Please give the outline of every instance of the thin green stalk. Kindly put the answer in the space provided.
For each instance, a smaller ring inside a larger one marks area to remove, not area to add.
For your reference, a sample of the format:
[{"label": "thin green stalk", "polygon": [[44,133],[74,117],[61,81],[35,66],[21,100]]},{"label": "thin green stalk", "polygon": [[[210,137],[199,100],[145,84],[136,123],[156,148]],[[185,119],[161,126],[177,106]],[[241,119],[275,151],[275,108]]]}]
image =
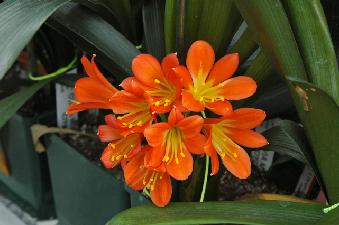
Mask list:
[{"label": "thin green stalk", "polygon": [[57,76],[62,74],[75,67],[76,65],[77,59],[76,55],[74,58],[67,66],[60,68],[56,71],[52,73],[44,75],[45,76],[37,76],[39,77],[33,76],[30,72],[29,75],[29,79],[30,79],[34,81],[39,81],[49,79]]},{"label": "thin green stalk", "polygon": [[146,196],[150,197],[150,194],[148,190],[146,189],[148,188],[144,188],[143,191],[143,192]]},{"label": "thin green stalk", "polygon": [[206,164],[205,171],[204,180],[203,187],[200,198],[200,202],[204,202],[205,192],[206,192],[207,180],[208,176],[209,164],[209,156],[206,155]]},{"label": "thin green stalk", "polygon": [[[209,158],[207,154],[206,156],[206,160],[205,171],[204,180],[203,187],[200,198],[200,202],[204,202],[204,200],[206,189],[208,176],[209,164]],[[206,117],[205,111],[201,111],[201,114],[203,118],[207,118]]]}]

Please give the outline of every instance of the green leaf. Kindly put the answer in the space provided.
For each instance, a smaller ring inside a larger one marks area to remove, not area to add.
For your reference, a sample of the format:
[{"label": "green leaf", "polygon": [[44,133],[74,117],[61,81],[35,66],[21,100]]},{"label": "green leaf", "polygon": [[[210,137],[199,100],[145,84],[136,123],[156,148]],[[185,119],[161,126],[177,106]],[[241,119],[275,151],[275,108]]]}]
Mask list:
[{"label": "green leaf", "polygon": [[322,219],[318,221],[319,222],[315,224],[318,225],[330,225],[339,224],[339,208],[337,208],[332,210],[326,214],[325,215]]},{"label": "green leaf", "polygon": [[184,224],[223,224],[227,223],[261,225],[309,225],[314,223],[323,217],[322,206],[317,204],[297,203],[277,201],[231,201],[229,202],[180,203],[172,203],[164,208],[158,208],[152,205],[148,205],[132,208],[122,212],[115,216],[107,225],[141,225]]},{"label": "green leaf", "polygon": [[14,62],[21,51],[48,17],[57,9],[70,0],[57,0],[53,1],[47,0],[15,1],[11,1],[6,1],[0,4],[0,31],[1,35],[0,42],[0,79],[1,79]]},{"label": "green leaf", "polygon": [[175,38],[176,40],[176,19],[177,11],[176,13],[177,5],[177,0],[166,0],[165,8],[164,21],[164,28],[165,40],[166,52],[167,54],[173,52],[175,52],[176,43]]},{"label": "green leaf", "polygon": [[336,102],[339,106],[339,75],[338,66],[334,49],[328,29],[323,9],[319,0],[310,0],[304,1],[286,0],[288,1],[283,1],[285,8],[289,16],[294,33],[297,40],[298,44],[310,82],[314,84],[329,94]]},{"label": "green leaf", "polygon": [[240,63],[242,62],[250,56],[256,50],[258,46],[255,40],[254,41],[254,36],[250,29],[246,28],[234,45],[233,45],[229,51],[231,53],[239,53]]},{"label": "green leaf", "polygon": [[337,203],[339,200],[339,184],[338,180],[339,174],[339,141],[338,137],[339,131],[339,108],[337,105],[329,95],[319,88],[309,83],[296,80],[292,78],[287,78],[293,88],[291,88],[293,97],[294,96],[299,115],[305,128],[308,139],[313,150],[320,173],[323,179],[330,202],[331,203]]},{"label": "green leaf", "polygon": [[162,0],[151,0],[144,3],[143,10],[143,22],[145,37],[146,48],[149,53],[156,57],[160,60],[165,56],[164,29],[164,18],[165,2]]},{"label": "green leaf", "polygon": [[238,8],[241,14],[258,41],[259,41],[264,51],[274,64],[276,69],[283,75],[293,77],[302,80],[307,80],[307,77],[301,56],[286,14],[280,0],[264,0],[256,1],[239,0],[234,1]]},{"label": "green leaf", "polygon": [[262,82],[266,80],[269,76],[273,74],[274,71],[270,60],[269,59],[265,54],[263,51],[260,51],[256,57],[251,63],[251,64],[244,74],[251,77],[256,81],[258,86],[262,84]]},{"label": "green leaf", "polygon": [[[280,1],[273,0],[249,1],[239,0],[235,2],[252,31],[257,33],[261,45],[267,54],[275,63],[280,72],[289,82],[289,88],[295,103],[300,118],[305,128],[307,136],[315,156],[318,168],[323,179],[330,203],[335,203],[339,201],[339,185],[338,181],[339,173],[339,148],[338,150],[339,142],[338,136],[339,130],[339,108],[332,98],[319,88],[309,83],[305,82],[306,78],[305,71],[302,60],[298,51],[298,47],[295,40],[286,15]],[[308,46],[308,48],[314,48],[313,44]],[[327,76],[327,74],[321,74],[321,76]]]},{"label": "green leaf", "polygon": [[319,183],[324,187],[320,174],[314,159],[313,153],[307,141],[307,136],[306,138],[305,132],[301,125],[295,122],[287,120],[283,120],[276,126],[264,132],[263,134],[270,144],[266,146],[262,150],[272,151],[276,152],[282,155],[286,155],[291,157],[299,161],[309,165],[315,173]]},{"label": "green leaf", "polygon": [[263,134],[266,138],[270,144],[261,149],[269,151],[274,151],[280,154],[289,156],[296,159],[301,162],[306,163],[308,161],[305,156],[304,152],[309,154],[308,152],[306,138],[304,135],[302,127],[293,121],[283,120],[276,126],[264,132]]},{"label": "green leaf", "polygon": [[[204,1],[203,7],[201,13],[197,39],[204,40],[210,43],[213,47],[219,57],[225,55],[226,51],[235,32],[239,27],[242,21],[240,14],[234,4],[232,0],[214,0],[212,1]],[[195,4],[199,4],[198,0]]]},{"label": "green leaf", "polygon": [[120,73],[113,74],[120,80],[121,80],[131,73],[130,64],[132,60],[139,52],[131,42],[130,42],[102,18],[86,8],[74,3],[69,3],[61,8],[46,22],[52,27],[65,36],[77,46],[91,54],[93,53],[97,54],[98,60],[107,68],[114,72],[119,68]]},{"label": "green leaf", "polygon": [[7,97],[0,100],[0,128],[6,123],[8,119],[10,119],[13,114],[36,92],[45,85],[52,80],[51,79],[47,80],[41,81],[12,95]]},{"label": "green leaf", "polygon": [[118,30],[122,33],[132,41],[135,43],[137,42],[136,28],[135,19],[133,13],[132,7],[135,7],[134,5],[132,6],[130,0],[121,0],[117,1],[105,0],[89,0],[87,1],[80,1],[81,5],[82,4],[88,5],[91,9],[92,8],[100,15],[107,20],[112,24],[117,24],[120,29]]},{"label": "green leaf", "polygon": [[196,41],[197,40],[202,12],[205,0],[187,0],[186,7],[186,11],[185,32],[185,47],[187,51],[189,47],[194,41]]}]

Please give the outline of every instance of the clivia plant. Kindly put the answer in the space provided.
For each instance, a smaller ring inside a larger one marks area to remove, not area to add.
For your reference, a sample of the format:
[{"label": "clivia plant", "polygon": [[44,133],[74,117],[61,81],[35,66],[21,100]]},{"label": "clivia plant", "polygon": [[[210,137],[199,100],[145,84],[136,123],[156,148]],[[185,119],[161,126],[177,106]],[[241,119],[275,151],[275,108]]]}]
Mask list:
[{"label": "clivia plant", "polygon": [[[237,0],[123,0],[119,1],[93,0],[81,1],[59,0],[34,0],[30,1],[5,1],[0,4],[0,79],[4,75],[26,44],[44,22],[73,42],[77,48],[89,54],[96,54],[95,61],[106,69],[105,75],[121,82],[120,88],[109,83],[96,66],[94,61],[83,57],[81,61],[88,77],[78,79],[75,89],[76,98],[68,110],[69,114],[84,110],[96,108],[112,110],[113,114],[106,115],[106,124],[98,126],[99,137],[108,144],[101,157],[104,167],[111,168],[121,164],[127,185],[137,190],[143,190],[158,207],[146,205],[129,209],[115,216],[108,224],[185,224],[228,223],[274,225],[299,224],[339,224],[339,166],[338,134],[339,130],[339,74],[337,60],[338,51],[337,2],[328,0],[259,0],[255,1]],[[193,158],[200,160],[205,157],[206,162],[201,200],[208,191],[206,187],[207,177],[217,172],[221,160],[227,170],[240,179],[250,175],[250,160],[243,148],[256,148],[264,145],[270,150],[297,160],[313,169],[329,205],[306,202],[285,197],[247,201],[173,202],[169,204],[171,193],[171,180],[185,180],[192,172]],[[36,78],[40,81],[21,91],[0,100],[0,127],[4,124],[26,100],[55,77],[74,67],[76,61],[50,75]],[[288,111],[290,121],[279,126],[264,137],[252,130],[265,119],[265,112],[270,119]],[[245,73],[246,76],[231,76]]]},{"label": "clivia plant", "polygon": [[[161,63],[154,57],[148,54],[137,55],[132,62],[132,71],[134,75],[125,79],[120,85],[123,90],[118,90],[109,83],[96,66],[93,55],[91,62],[84,56],[81,60],[88,76],[77,81],[74,88],[76,99],[66,112],[72,114],[83,110],[99,108],[112,110],[115,114],[110,114],[105,117],[106,124],[98,127],[98,135],[103,142],[109,142],[101,156],[101,160],[106,168],[112,168],[121,163],[124,171],[125,182],[133,189],[142,190],[149,194],[154,204],[161,207],[168,204],[172,195],[171,178],[182,181],[187,179],[193,170],[193,158],[191,154],[206,154],[206,171],[209,169],[209,157],[212,162],[212,168],[211,175],[215,175],[219,169],[218,154],[223,164],[232,174],[241,179],[246,179],[251,173],[251,164],[249,156],[240,145],[252,148],[262,147],[268,143],[262,135],[251,130],[259,125],[265,118],[265,111],[252,108],[241,108],[234,110],[229,100],[239,100],[252,96],[256,89],[256,83],[251,77],[239,76],[231,78],[239,65],[239,55],[235,53],[225,55],[215,63],[215,56],[213,48],[205,41],[196,41],[190,47],[187,54],[186,65],[180,65],[176,53],[171,53],[164,58]],[[210,118],[206,117],[205,109],[212,112],[219,117]],[[207,177],[205,177],[203,190],[200,201],[204,200]]]}]

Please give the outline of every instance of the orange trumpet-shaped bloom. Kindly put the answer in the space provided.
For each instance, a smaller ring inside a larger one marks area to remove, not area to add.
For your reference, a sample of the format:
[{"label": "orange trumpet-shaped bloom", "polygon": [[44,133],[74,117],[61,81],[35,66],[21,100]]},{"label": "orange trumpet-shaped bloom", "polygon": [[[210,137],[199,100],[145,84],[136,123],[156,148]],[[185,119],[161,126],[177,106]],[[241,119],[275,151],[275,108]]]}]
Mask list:
[{"label": "orange trumpet-shaped bloom", "polygon": [[81,63],[83,64],[85,70],[88,77],[81,78],[76,82],[74,90],[76,99],[73,104],[70,105],[67,110],[66,114],[73,114],[84,110],[101,108],[102,109],[112,109],[111,100],[118,90],[110,84],[97,67],[94,61],[95,56],[94,54],[90,62],[84,55],[81,59]]},{"label": "orange trumpet-shaped bloom", "polygon": [[103,165],[107,168],[112,168],[119,164],[120,162],[128,160],[132,157],[138,152],[140,151],[141,145],[141,141],[142,135],[138,133],[133,133],[127,132],[126,134],[126,129],[119,127],[114,116],[112,115],[108,115],[105,117],[106,125],[100,125],[98,128],[98,136],[102,142],[111,142],[107,146],[102,154],[101,159]]},{"label": "orange trumpet-shaped bloom", "polygon": [[150,125],[152,121],[155,117],[155,113],[151,111],[147,101],[144,97],[144,92],[142,86],[139,81],[132,77],[128,77],[120,85],[124,90],[117,92],[111,100],[112,108],[113,112],[120,115],[116,117],[117,119],[116,123],[118,123],[120,127],[129,128],[130,132],[135,132],[142,133],[146,127]]},{"label": "orange trumpet-shaped bloom", "polygon": [[193,161],[191,153],[198,154],[204,153],[203,149],[206,139],[200,132],[203,124],[203,119],[197,115],[184,118],[181,112],[174,107],[171,111],[167,122],[156,123],[145,129],[144,134],[149,144],[153,149],[147,153],[149,159],[146,166],[156,167],[163,163],[168,173],[177,180],[186,180],[193,170]]},{"label": "orange trumpet-shaped bloom", "polygon": [[265,117],[265,112],[258,109],[246,108],[242,108],[233,111],[233,113],[222,118],[211,118],[205,119],[204,127],[208,133],[208,139],[205,148],[206,154],[210,156],[212,161],[212,175],[218,173],[219,165],[218,155],[220,156],[225,167],[234,175],[241,179],[245,179],[251,174],[251,164],[249,156],[244,149],[239,146],[240,145],[251,148],[257,148],[268,144],[267,140],[260,134],[251,130],[261,124]]},{"label": "orange trumpet-shaped bloom", "polygon": [[245,76],[239,76],[231,79],[239,64],[239,57],[237,53],[227,54],[215,63],[215,56],[213,48],[206,41],[195,41],[188,50],[186,62],[187,68],[183,66],[179,66],[174,69],[177,74],[183,79],[183,85],[185,89],[182,93],[182,105],[189,110],[197,112],[203,111],[205,107],[217,114],[222,115],[226,115],[232,113],[232,107],[228,100],[239,100],[253,95],[256,89],[256,84],[253,79]]},{"label": "orange trumpet-shaped bloom", "polygon": [[125,180],[126,184],[132,188],[136,190],[141,190],[147,188],[150,192],[150,196],[153,203],[159,207],[163,207],[169,203],[172,193],[172,189],[170,177],[165,168],[163,164],[159,165],[157,168],[153,168],[145,167],[144,163],[145,159],[145,154],[149,146],[145,147],[123,167]]},{"label": "orange trumpet-shaped bloom", "polygon": [[147,98],[153,111],[160,113],[164,113],[169,112],[174,104],[178,104],[180,97],[182,87],[181,80],[173,70],[175,67],[179,66],[179,62],[175,53],[173,53],[168,55],[162,60],[161,65],[156,58],[148,54],[141,54],[135,57],[132,62],[132,70],[136,79],[140,82],[142,87],[145,91]]}]

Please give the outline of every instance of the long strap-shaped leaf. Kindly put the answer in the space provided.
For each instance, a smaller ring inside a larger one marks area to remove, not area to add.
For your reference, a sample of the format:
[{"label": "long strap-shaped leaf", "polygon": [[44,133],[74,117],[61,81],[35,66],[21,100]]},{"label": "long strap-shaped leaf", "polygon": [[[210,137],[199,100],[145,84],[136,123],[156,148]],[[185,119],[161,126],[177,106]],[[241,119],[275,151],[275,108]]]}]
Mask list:
[{"label": "long strap-shaped leaf", "polygon": [[0,80],[11,66],[21,51],[30,40],[45,20],[57,9],[70,0],[56,0],[52,1],[48,0],[15,1],[14,1],[6,1],[0,4],[0,34],[1,32],[0,41]]},{"label": "long strap-shaped leaf", "polygon": [[87,51],[89,53],[94,53],[98,55],[98,60],[102,62],[104,66],[112,71],[116,71],[116,67],[120,68],[121,73],[115,74],[116,77],[121,80],[131,73],[130,66],[131,61],[139,52],[132,43],[127,40],[124,36],[117,31],[108,23],[99,16],[89,10],[74,3],[69,3],[57,11],[47,22],[51,26],[59,31],[82,49]]},{"label": "long strap-shaped leaf", "polygon": [[[279,0],[263,0],[255,1],[238,0],[234,1],[243,17],[251,30],[257,37],[264,50],[271,59],[280,73],[292,77],[307,81],[306,73],[303,64],[301,56],[286,14]],[[273,54],[276,57],[272,57]]]},{"label": "long strap-shaped leaf", "polygon": [[[264,50],[276,65],[282,75],[284,75],[289,82],[290,91],[293,97],[300,117],[305,128],[307,136],[313,150],[320,173],[324,181],[330,202],[335,203],[339,201],[339,184],[338,180],[339,174],[339,148],[338,150],[339,142],[338,136],[339,130],[339,107],[331,97],[318,87],[306,82],[306,77],[303,62],[298,51],[298,47],[295,40],[285,12],[279,0],[264,0],[256,1],[236,0],[236,4],[245,20],[249,26],[257,35],[258,39]],[[309,44],[308,48],[314,48]],[[327,74],[321,74],[321,76],[327,76]],[[313,63],[317,62],[315,57]],[[305,63],[312,63],[309,60]]]},{"label": "long strap-shaped leaf", "polygon": [[51,79],[47,80],[41,81],[12,95],[0,100],[0,128],[4,125],[9,118],[24,104],[31,96],[50,81],[52,80]]},{"label": "long strap-shaped leaf", "polygon": [[305,0],[299,1],[291,0],[283,1],[283,2],[288,15],[303,58],[304,64],[311,82],[315,84],[331,96],[339,106],[339,75],[338,66],[335,53],[331,39],[330,33],[329,33],[323,9],[319,0]]},{"label": "long strap-shaped leaf", "polygon": [[172,203],[168,206],[164,208],[158,208],[152,205],[146,205],[129,209],[115,216],[107,225],[146,225],[185,224],[223,224],[228,223],[260,225],[309,225],[314,223],[323,217],[322,206],[317,204],[297,203],[277,201],[233,201],[228,202],[216,202],[194,203]]},{"label": "long strap-shaped leaf", "polygon": [[165,55],[164,29],[164,20],[165,2],[161,0],[152,0],[144,3],[142,11],[143,17],[143,22],[147,52],[158,58],[160,61]]}]

